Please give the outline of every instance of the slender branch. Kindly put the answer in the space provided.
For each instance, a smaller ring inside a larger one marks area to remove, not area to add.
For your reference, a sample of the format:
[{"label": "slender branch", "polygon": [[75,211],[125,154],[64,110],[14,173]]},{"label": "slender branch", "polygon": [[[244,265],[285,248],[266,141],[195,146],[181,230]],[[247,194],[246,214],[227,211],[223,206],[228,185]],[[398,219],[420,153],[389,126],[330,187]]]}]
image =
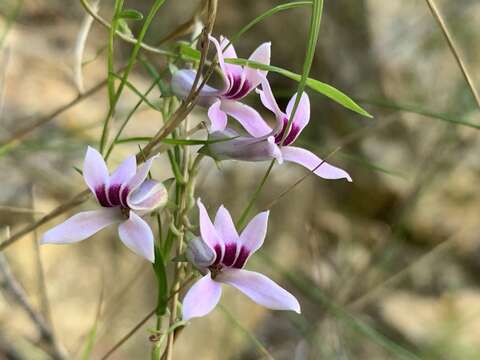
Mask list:
[{"label": "slender branch", "polygon": [[[108,358],[120,347],[132,336],[156,313],[158,307],[154,306],[156,307],[151,311],[137,324],[118,342],[100,359],[105,360]],[[167,300],[169,301],[174,296],[180,292],[186,286],[193,280],[194,276],[193,275],[188,278],[185,281],[179,288],[174,291],[176,292],[171,293]]]},{"label": "slender branch", "polygon": [[426,0],[431,12],[438,24],[441,29],[443,34],[454,57],[467,83],[478,106],[480,109],[480,96],[478,92],[475,87],[472,77],[469,72],[466,66],[461,57],[458,49],[447,27],[445,22],[440,13],[436,5],[434,0]]},{"label": "slender branch", "polygon": [[90,197],[90,190],[84,190],[69,201],[61,205],[55,209],[51,212],[41,218],[37,221],[27,226],[16,233],[12,235],[6,240],[0,244],[0,251],[2,251],[25,235],[36,229],[40,226],[55,218],[60,215],[69,210],[79,205],[85,201]]},{"label": "slender branch", "polygon": [[[61,106],[47,115],[45,115],[34,122],[24,127],[19,129],[11,135],[11,136],[4,140],[0,141],[0,149],[5,148],[9,150],[19,144],[23,138],[34,130],[43,125],[49,122],[65,111],[76,105],[78,103],[94,94],[103,88],[107,83],[107,79],[104,79],[88,90],[82,94],[78,95],[75,99]],[[16,122],[23,122],[23,120],[21,119]]]},{"label": "slender branch", "polygon": [[13,298],[15,302],[26,312],[38,331],[42,340],[51,348],[50,353],[54,359],[65,359],[66,357],[62,350],[58,346],[55,340],[55,338],[48,324],[43,317],[43,316],[36,311],[28,299],[23,287],[19,284],[11,272],[10,268],[4,254],[0,254],[0,273],[3,277],[0,283],[0,287]]},{"label": "slender branch", "polygon": [[[106,28],[109,29],[111,28],[111,24],[96,13],[92,7],[87,0],[80,0],[81,4],[90,15],[99,23]],[[163,50],[153,46],[147,44],[143,42],[140,42],[140,47],[145,50],[155,53],[163,55],[175,56],[175,54],[169,51]],[[127,35],[117,30],[116,35],[126,42],[133,44],[137,44],[138,40],[135,38]]]}]

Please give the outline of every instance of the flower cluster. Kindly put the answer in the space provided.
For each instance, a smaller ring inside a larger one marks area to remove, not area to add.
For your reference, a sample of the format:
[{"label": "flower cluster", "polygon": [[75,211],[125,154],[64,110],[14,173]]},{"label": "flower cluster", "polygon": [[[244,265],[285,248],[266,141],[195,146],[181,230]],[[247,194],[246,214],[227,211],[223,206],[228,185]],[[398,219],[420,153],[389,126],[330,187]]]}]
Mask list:
[{"label": "flower cluster", "polygon": [[[224,85],[219,89],[206,85],[200,91],[198,104],[208,108],[209,128],[209,141],[198,151],[219,160],[263,161],[275,159],[278,163],[293,162],[302,165],[320,177],[327,179],[351,179],[348,173],[324,161],[308,150],[292,146],[310,120],[310,100],[305,92],[293,96],[283,112],[279,107],[267,79],[267,72],[225,62],[225,58],[237,58],[235,49],[226,38],[210,38],[216,49]],[[255,216],[239,235],[230,214],[223,206],[218,209],[213,224],[203,203],[198,199],[200,234],[188,243],[185,256],[203,276],[187,292],[183,301],[183,320],[206,315],[215,307],[221,297],[221,284],[227,284],[233,286],[257,303],[272,309],[300,312],[300,305],[295,297],[264,275],[243,269],[248,260],[262,245],[266,237],[269,212],[262,212]],[[143,217],[162,208],[167,203],[168,193],[163,184],[147,177],[154,158],[149,159],[137,168],[136,156],[129,156],[110,176],[104,160],[99,152],[89,147],[86,153],[83,169],[84,180],[102,209],[79,213],[46,232],[42,238],[42,243],[66,244],[81,241],[110,225],[117,224],[119,238],[129,249],[150,261],[155,262],[155,242],[151,228]],[[171,85],[174,93],[184,99],[190,92],[197,74],[195,70],[183,69],[173,74]],[[276,121],[274,128],[270,127],[256,110],[240,101],[252,92],[258,94],[264,107],[273,113]],[[254,62],[270,65],[270,43],[264,43],[255,50],[249,59]],[[227,125],[229,117],[235,118],[247,133],[242,135]],[[300,96],[295,114],[292,109]]]}]

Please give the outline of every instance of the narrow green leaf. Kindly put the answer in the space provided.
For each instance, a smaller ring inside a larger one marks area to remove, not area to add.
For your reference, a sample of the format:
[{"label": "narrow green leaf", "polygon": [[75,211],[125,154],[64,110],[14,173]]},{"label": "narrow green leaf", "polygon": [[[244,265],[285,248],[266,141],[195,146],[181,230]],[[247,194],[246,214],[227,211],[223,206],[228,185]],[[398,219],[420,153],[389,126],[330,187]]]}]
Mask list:
[{"label": "narrow green leaf", "polygon": [[[125,85],[134,92],[137,96],[141,98],[143,102],[144,102],[151,108],[156,111],[161,111],[161,109],[160,109],[156,106],[141,93],[132,83],[127,80],[126,82],[125,80]],[[122,80],[122,77],[115,73],[113,73],[112,76],[120,80]]]},{"label": "narrow green leaf", "polygon": [[[374,117],[343,92],[333,86],[312,78],[308,77],[306,81],[306,86],[315,91],[329,98],[342,106],[363,116],[371,118]],[[240,58],[235,59],[231,58],[226,58],[224,62],[246,66],[256,69],[264,70],[273,72],[295,81],[299,82],[301,79],[301,75],[279,67],[271,65],[267,65],[249,60]],[[187,60],[198,61],[200,57],[200,52],[197,50],[190,47],[186,44],[180,44],[180,52],[182,57]]]},{"label": "narrow green leaf", "polygon": [[138,21],[143,19],[144,17],[142,13],[134,9],[124,9],[120,14],[120,18],[133,20]]},{"label": "narrow green leaf", "polygon": [[[207,140],[185,139],[173,139],[167,138],[162,140],[162,144],[163,143],[170,145],[206,145],[231,140],[237,137],[229,137],[231,138],[226,138],[211,140]],[[119,139],[115,143],[121,143],[142,142],[147,142],[151,141],[152,137],[131,137],[127,138]]]},{"label": "narrow green leaf", "polygon": [[382,100],[366,99],[358,99],[358,102],[381,108],[410,113],[412,113],[432,118],[451,123],[458,125],[461,125],[477,129],[480,129],[480,124],[476,124],[460,118],[454,115],[440,113],[425,109],[415,105],[398,104],[387,99]]}]

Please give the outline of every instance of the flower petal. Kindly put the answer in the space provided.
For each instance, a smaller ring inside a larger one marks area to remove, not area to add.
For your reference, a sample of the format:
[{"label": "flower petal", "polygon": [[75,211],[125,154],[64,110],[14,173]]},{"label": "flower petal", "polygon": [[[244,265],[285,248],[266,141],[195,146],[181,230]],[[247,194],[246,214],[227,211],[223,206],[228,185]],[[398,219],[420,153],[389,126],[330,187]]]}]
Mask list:
[{"label": "flower petal", "polygon": [[309,151],[302,148],[295,147],[291,146],[283,146],[281,150],[284,160],[296,163],[301,165],[312,171],[313,169],[317,169],[314,172],[316,175],[325,179],[341,179],[346,178],[350,183],[352,180],[349,174],[345,171],[341,169],[329,164],[325,162],[314,154]]},{"label": "flower petal", "polygon": [[[220,37],[220,45],[223,53],[223,57],[226,58],[233,58],[233,59],[237,58],[237,55],[234,46],[230,42],[228,38],[221,36]],[[233,74],[234,75],[241,76],[243,70],[241,66],[240,65],[232,64],[225,63],[225,67],[229,73]]]},{"label": "flower petal", "polygon": [[[182,99],[186,99],[193,85],[197,72],[193,70],[187,69],[177,71],[173,74],[171,84],[173,93]],[[219,90],[205,84],[200,91],[197,103],[202,106],[209,106],[212,102],[216,100],[216,97],[220,94],[220,90]]]},{"label": "flower petal", "polygon": [[[270,63],[271,47],[271,42],[267,42],[260,45],[252,54],[249,59],[249,60],[267,65],[271,64]],[[247,67],[244,67],[245,76],[250,85],[252,89],[256,88],[265,78],[267,74],[267,71],[260,70]]]},{"label": "flower petal", "polygon": [[212,311],[218,303],[220,299],[222,291],[221,288],[221,284],[211,279],[210,273],[208,273],[195,283],[188,291],[183,300],[183,320],[187,321],[195,317],[200,317],[206,315]]},{"label": "flower petal", "polygon": [[233,286],[242,292],[255,302],[268,308],[275,310],[289,310],[301,313],[299,301],[294,296],[264,275],[259,273],[240,269],[226,269],[216,276],[216,280]]},{"label": "flower petal", "polygon": [[288,116],[281,111],[277,103],[272,91],[269,83],[266,77],[262,83],[262,90],[256,89],[256,91],[260,96],[263,105],[272,112],[274,113],[277,121],[277,128],[275,132],[279,131],[283,125],[283,119]]},{"label": "flower petal", "polygon": [[217,59],[224,76],[224,79],[226,83],[226,88],[228,88],[230,84],[230,80],[228,68],[227,68],[225,63],[223,54],[222,49],[217,39],[216,40],[213,36],[209,35],[209,40],[214,44],[217,54]]},{"label": "flower petal", "polygon": [[218,208],[214,222],[215,229],[216,229],[218,234],[222,239],[226,244],[226,242],[233,243],[237,243],[239,239],[239,236],[236,229],[233,221],[230,214],[226,208],[223,205]]},{"label": "flower petal", "polygon": [[138,212],[141,211],[147,213],[165,205],[168,199],[168,193],[163,183],[148,179],[147,179],[135,190],[129,193],[127,197],[127,203],[130,209],[134,210]]},{"label": "flower petal", "polygon": [[119,210],[115,208],[103,208],[98,210],[83,212],[77,214],[68,219],[64,222],[47,231],[43,236],[41,240],[41,244],[45,244],[49,243],[54,244],[65,244],[77,242],[85,239],[91,236],[106,227],[122,220],[121,214]]},{"label": "flower petal", "polygon": [[144,182],[147,177],[153,162],[153,161],[156,157],[157,156],[153,156],[138,167],[135,174],[128,182],[126,186],[128,188],[129,192],[133,192],[137,188]]},{"label": "flower petal", "polygon": [[123,184],[127,182],[135,175],[137,166],[136,161],[136,157],[133,155],[125,159],[117,168],[110,177],[109,185],[116,184]]},{"label": "flower petal", "polygon": [[200,232],[202,240],[216,253],[215,263],[220,262],[223,255],[224,249],[224,244],[223,240],[219,236],[216,230],[209,217],[205,207],[200,198],[197,200],[197,204],[199,211]]},{"label": "flower petal", "polygon": [[215,219],[214,224],[218,234],[221,238],[225,245],[225,253],[222,259],[222,263],[226,266],[230,266],[234,264],[235,261],[240,250],[239,241],[239,236],[236,230],[235,226],[228,210],[222,205],[218,210]]},{"label": "flower petal", "polygon": [[[306,92],[303,92],[296,111],[295,116],[292,122],[292,126],[294,126],[298,129],[295,138],[298,136],[303,129],[308,123],[310,119],[310,103],[308,95]],[[287,118],[290,118],[293,107],[296,100],[297,94],[295,94],[290,100],[287,106],[286,112]],[[290,141],[293,142],[294,140]]]},{"label": "flower petal", "polygon": [[93,193],[97,196],[97,189],[101,188],[103,189],[108,182],[109,176],[108,170],[105,162],[101,154],[95,149],[89,146],[88,146],[84,162],[83,169],[83,176],[85,181],[87,185]]},{"label": "flower petal", "polygon": [[124,244],[125,245],[136,254],[141,256],[153,263],[154,261],[154,239],[152,231],[149,225],[133,211],[130,210],[129,219],[120,224],[118,228],[119,237]]},{"label": "flower petal", "polygon": [[221,105],[220,109],[237,120],[245,129],[249,134],[255,137],[259,137],[264,136],[271,133],[272,130],[256,110],[249,106],[237,101],[224,99],[221,101]]},{"label": "flower petal", "polygon": [[227,114],[219,108],[221,104],[220,100],[218,100],[210,106],[208,110],[208,116],[211,122],[211,125],[210,132],[222,131],[226,128],[227,122]]},{"label": "flower petal", "polygon": [[252,254],[262,246],[266,236],[268,224],[269,211],[265,211],[256,215],[247,225],[240,235],[240,241],[243,246]]},{"label": "flower petal", "polygon": [[201,148],[199,151],[204,154],[210,156],[218,161],[231,159],[235,160],[250,161],[261,161],[270,160],[276,157],[281,163],[281,153],[279,148],[275,143],[273,136],[267,137],[267,136],[258,138],[252,137],[235,137],[227,127],[226,131],[214,133],[210,135],[209,139],[215,140],[230,139],[230,140],[219,141],[213,142]]}]

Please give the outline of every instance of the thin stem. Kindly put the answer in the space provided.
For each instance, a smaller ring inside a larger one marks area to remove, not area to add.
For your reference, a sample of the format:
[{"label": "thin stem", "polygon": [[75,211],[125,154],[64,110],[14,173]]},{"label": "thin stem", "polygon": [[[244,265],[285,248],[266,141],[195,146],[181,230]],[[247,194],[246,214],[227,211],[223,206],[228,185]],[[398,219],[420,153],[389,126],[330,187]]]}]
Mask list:
[{"label": "thin stem", "polygon": [[243,228],[248,217],[250,211],[254,205],[255,202],[258,196],[266,182],[268,178],[275,163],[275,159],[271,161],[269,166],[263,177],[258,185],[256,189],[250,198],[248,203],[246,207],[242,213],[237,223],[237,228]]},{"label": "thin stem", "polygon": [[480,96],[474,84],[472,77],[469,72],[466,66],[461,57],[458,49],[447,27],[445,22],[440,13],[436,5],[434,0],[426,0],[431,12],[441,29],[443,34],[454,57],[469,87],[476,102],[478,107],[480,108]]},{"label": "thin stem", "polygon": [[[137,324],[118,342],[100,359],[105,360],[108,358],[120,347],[132,336],[156,313],[157,307],[156,307],[151,311]],[[192,275],[186,279],[182,285],[174,292],[170,294],[169,298],[166,300],[169,300],[179,292],[193,280],[194,276]]]},{"label": "thin stem", "polygon": [[[109,124],[110,120],[115,112],[115,108],[121,95],[130,73],[135,63],[144,37],[156,14],[165,1],[166,0],[156,0],[149,12],[146,19],[143,24],[138,38],[132,51],[120,84],[112,100],[112,95],[109,90],[110,106],[109,111],[106,118],[100,141],[100,152],[103,153],[108,138]],[[113,42],[113,37],[116,32],[116,20],[118,16],[117,12],[115,14],[110,33],[112,37],[112,44]],[[113,60],[109,60],[109,82],[113,80]],[[119,1],[123,4],[123,0],[116,0]],[[110,54],[109,58],[114,56]]]}]

